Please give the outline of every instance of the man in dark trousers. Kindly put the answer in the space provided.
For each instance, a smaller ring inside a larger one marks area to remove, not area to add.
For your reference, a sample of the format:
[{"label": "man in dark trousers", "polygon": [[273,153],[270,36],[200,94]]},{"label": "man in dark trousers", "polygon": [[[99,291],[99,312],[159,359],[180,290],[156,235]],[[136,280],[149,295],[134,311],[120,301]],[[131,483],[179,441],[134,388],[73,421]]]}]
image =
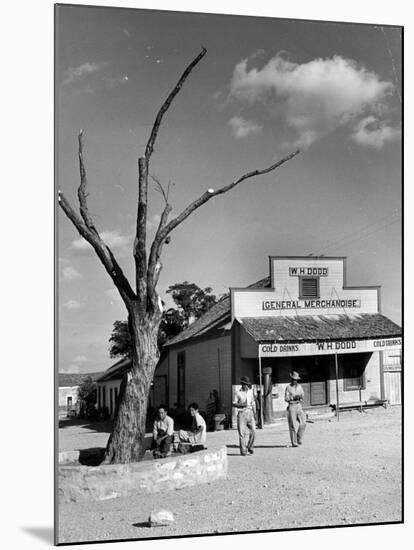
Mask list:
[{"label": "man in dark trousers", "polygon": [[302,408],[301,402],[303,401],[304,395],[303,387],[299,384],[300,376],[295,370],[290,374],[291,382],[286,388],[285,393],[285,400],[288,404],[287,409],[287,415],[289,430],[292,446],[293,447],[297,447],[302,444],[303,436],[306,426],[306,418]]}]

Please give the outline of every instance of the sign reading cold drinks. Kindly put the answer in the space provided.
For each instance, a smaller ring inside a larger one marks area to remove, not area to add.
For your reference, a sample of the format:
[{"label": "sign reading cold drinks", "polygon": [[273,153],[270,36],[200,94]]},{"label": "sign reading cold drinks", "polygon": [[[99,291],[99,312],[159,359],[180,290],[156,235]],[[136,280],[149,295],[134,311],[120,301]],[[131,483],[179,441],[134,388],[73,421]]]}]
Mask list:
[{"label": "sign reading cold drinks", "polygon": [[348,340],[328,341],[309,343],[272,343],[259,345],[259,350],[261,357],[299,356],[313,355],[343,353],[355,353],[380,351],[394,349],[401,349],[402,343],[402,338],[387,338],[383,339],[355,340]]}]

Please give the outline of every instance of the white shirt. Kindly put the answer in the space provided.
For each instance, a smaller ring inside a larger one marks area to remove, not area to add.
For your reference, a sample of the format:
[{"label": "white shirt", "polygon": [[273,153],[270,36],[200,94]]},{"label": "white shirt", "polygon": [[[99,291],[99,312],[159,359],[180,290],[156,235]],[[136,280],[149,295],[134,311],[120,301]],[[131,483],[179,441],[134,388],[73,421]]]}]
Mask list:
[{"label": "white shirt", "polygon": [[285,401],[289,403],[300,403],[301,399],[302,401],[304,397],[304,391],[301,385],[299,384],[296,385],[290,384],[286,386],[285,395]]},{"label": "white shirt", "polygon": [[238,409],[239,412],[245,409],[251,409],[255,411],[255,399],[252,388],[245,391],[241,388],[235,393],[235,398],[233,404],[243,406],[243,409]]},{"label": "white shirt", "polygon": [[172,418],[168,416],[166,416],[164,420],[157,419],[154,421],[153,430],[153,437],[156,439],[158,436],[158,430],[162,430],[166,432],[168,436],[169,435],[173,435],[174,431],[174,422]]},{"label": "white shirt", "polygon": [[193,431],[197,431],[196,430],[201,427],[202,429],[203,430],[199,433],[195,434],[195,444],[204,445],[205,445],[206,441],[206,424],[204,419],[197,411],[195,415],[193,418]]}]

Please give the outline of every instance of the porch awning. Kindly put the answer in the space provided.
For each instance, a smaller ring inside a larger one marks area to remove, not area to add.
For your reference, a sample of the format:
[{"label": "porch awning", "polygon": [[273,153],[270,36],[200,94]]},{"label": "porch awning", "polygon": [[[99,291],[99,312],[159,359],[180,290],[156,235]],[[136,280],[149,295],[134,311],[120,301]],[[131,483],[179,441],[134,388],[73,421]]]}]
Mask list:
[{"label": "porch awning", "polygon": [[352,315],[341,315],[280,317],[241,318],[237,319],[247,335],[256,343],[258,347],[252,347],[242,336],[241,343],[241,354],[245,357],[281,357],[315,355],[327,355],[337,353],[357,353],[383,351],[393,349],[401,349],[402,341],[402,330],[399,326],[381,314],[354,314]]},{"label": "porch awning", "polygon": [[257,343],[276,342],[300,342],[311,342],[335,340],[358,340],[401,337],[402,331],[400,326],[381,314],[358,314],[344,315],[288,316],[282,316],[251,318],[238,318],[237,320]]}]

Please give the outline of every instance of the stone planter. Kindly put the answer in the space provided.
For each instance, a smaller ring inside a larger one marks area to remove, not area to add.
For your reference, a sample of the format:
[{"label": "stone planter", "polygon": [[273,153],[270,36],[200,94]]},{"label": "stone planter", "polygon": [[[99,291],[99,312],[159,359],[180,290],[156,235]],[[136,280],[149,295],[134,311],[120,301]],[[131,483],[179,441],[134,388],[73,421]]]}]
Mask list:
[{"label": "stone planter", "polygon": [[132,495],[153,493],[206,483],[226,478],[227,474],[227,457],[226,446],[212,448],[199,452],[187,455],[178,455],[159,460],[152,460],[128,464],[106,465],[94,467],[84,466],[59,466],[59,477],[58,494],[60,503],[71,502],[83,502],[93,500],[104,500]]}]

